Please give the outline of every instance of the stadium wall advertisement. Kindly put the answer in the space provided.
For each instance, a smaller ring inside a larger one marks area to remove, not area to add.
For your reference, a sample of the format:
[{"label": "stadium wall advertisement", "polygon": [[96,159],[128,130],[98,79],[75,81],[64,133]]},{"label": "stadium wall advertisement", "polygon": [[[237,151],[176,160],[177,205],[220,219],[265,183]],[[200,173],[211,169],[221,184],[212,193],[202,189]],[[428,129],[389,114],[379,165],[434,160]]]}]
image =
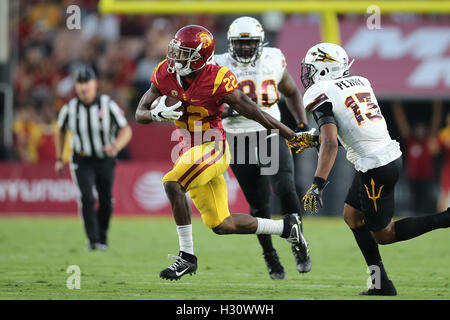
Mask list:
[{"label": "stadium wall advertisement", "polygon": [[[66,215],[76,215],[78,211],[77,202],[78,190],[72,181],[68,167],[63,177],[58,177],[54,171],[52,164],[27,165],[23,164],[0,164],[0,215],[27,214]],[[113,193],[114,197],[114,214],[171,214],[171,209],[162,184],[162,179],[165,173],[171,168],[171,164],[166,162],[148,162],[135,161],[118,163],[116,170]],[[231,212],[241,212],[248,213],[249,209],[247,203],[236,179],[230,169],[227,175],[228,197]],[[194,206],[192,206],[194,214],[198,214]]]},{"label": "stadium wall advertisement", "polygon": [[[368,29],[365,20],[358,18],[340,20],[342,44],[351,59],[355,59],[351,72],[365,77],[370,80],[377,95],[387,97],[426,97],[450,97],[450,21],[446,19],[426,20],[413,16],[401,23],[382,15],[380,29]],[[288,68],[296,80],[299,88],[304,88],[300,82],[300,67],[301,61],[308,49],[320,41],[320,28],[318,19],[294,16],[288,20],[278,36],[278,45],[285,55],[288,63]],[[292,41],[292,35],[299,37],[298,41]]]}]

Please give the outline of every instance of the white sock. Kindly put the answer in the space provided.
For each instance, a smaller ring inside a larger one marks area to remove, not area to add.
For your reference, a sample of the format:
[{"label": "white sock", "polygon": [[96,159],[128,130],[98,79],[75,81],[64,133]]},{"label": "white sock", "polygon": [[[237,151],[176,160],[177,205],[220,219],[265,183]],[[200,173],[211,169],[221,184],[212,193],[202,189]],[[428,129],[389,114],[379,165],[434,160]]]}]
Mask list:
[{"label": "white sock", "polygon": [[193,255],[194,253],[193,244],[192,229],[192,225],[190,224],[188,225],[176,225],[179,241],[180,250]]},{"label": "white sock", "polygon": [[279,220],[275,220],[262,218],[257,218],[258,222],[258,224],[257,229],[255,233],[258,234],[268,234],[281,235],[283,231],[284,224],[283,219]]}]

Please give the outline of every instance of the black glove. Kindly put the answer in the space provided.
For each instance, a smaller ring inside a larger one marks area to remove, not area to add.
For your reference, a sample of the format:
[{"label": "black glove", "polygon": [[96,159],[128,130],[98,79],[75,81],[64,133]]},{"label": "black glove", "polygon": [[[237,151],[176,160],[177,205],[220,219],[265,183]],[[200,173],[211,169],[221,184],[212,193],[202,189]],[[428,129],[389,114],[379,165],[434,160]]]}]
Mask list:
[{"label": "black glove", "polygon": [[316,214],[318,211],[318,204],[322,209],[323,205],[322,196],[324,189],[328,183],[325,179],[318,177],[314,177],[313,183],[308,190],[302,200],[303,201],[304,209],[307,213],[309,207],[309,211],[311,214],[315,212]]}]

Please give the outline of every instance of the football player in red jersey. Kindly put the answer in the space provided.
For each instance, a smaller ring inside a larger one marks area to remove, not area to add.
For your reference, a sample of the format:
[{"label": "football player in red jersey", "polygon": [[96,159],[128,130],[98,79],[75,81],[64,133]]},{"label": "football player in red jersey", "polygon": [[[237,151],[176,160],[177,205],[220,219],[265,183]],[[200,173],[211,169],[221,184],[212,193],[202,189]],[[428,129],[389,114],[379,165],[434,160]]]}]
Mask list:
[{"label": "football player in red jersey", "polygon": [[[197,259],[194,254],[191,219],[191,209],[186,197],[187,191],[201,214],[203,222],[217,234],[276,234],[295,244],[300,244],[303,239],[300,229],[300,222],[296,213],[286,215],[283,220],[273,220],[253,217],[247,214],[229,214],[226,183],[223,174],[229,166],[230,155],[221,121],[221,115],[225,102],[242,115],[258,122],[268,129],[278,129],[281,135],[291,141],[296,141],[296,134],[286,126],[262,111],[241,91],[237,89],[237,81],[233,73],[225,67],[221,67],[208,63],[214,55],[215,41],[212,34],[203,26],[189,25],[180,29],[169,44],[166,59],[155,68],[151,78],[151,87],[141,98],[135,115],[137,122],[145,124],[154,121],[173,121],[181,132],[182,143],[186,146],[171,170],[163,178],[164,187],[171,204],[179,239],[180,251],[178,256],[172,256],[176,261],[167,268],[161,271],[160,276],[166,279],[178,279],[185,274],[193,274],[197,269]],[[170,107],[165,107],[165,98],[161,98],[157,106],[151,110],[152,102],[158,97],[168,95],[175,96],[181,101]],[[201,141],[195,137],[201,135]],[[181,107],[183,111],[176,111]]]}]

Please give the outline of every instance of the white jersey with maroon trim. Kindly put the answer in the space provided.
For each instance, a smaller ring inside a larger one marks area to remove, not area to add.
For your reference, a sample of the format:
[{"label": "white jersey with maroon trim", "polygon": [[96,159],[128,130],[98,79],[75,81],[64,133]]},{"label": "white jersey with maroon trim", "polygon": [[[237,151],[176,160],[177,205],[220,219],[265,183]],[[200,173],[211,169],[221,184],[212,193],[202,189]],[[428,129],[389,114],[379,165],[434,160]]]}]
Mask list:
[{"label": "white jersey with maroon trim", "polygon": [[[234,60],[229,53],[215,55],[212,62],[218,65],[227,67],[237,78],[238,82],[238,87],[263,110],[278,120],[280,120],[280,112],[277,103],[280,97],[278,89],[278,85],[282,78],[286,65],[286,61],[284,55],[279,49],[270,47],[264,47],[260,58],[253,64],[244,65]],[[263,126],[256,122],[239,115],[223,119],[222,123],[226,131],[234,134],[239,133],[266,130]]]},{"label": "white jersey with maroon trim", "polygon": [[358,76],[352,76],[334,80],[318,82],[307,89],[303,97],[303,102],[307,112],[312,112],[323,103],[328,102],[332,103],[332,109],[338,129],[338,139],[347,151],[347,159],[354,164],[355,169],[362,172],[385,165],[401,156],[399,144],[397,141],[391,139],[385,120],[381,112],[376,98],[370,83],[366,78]]}]

